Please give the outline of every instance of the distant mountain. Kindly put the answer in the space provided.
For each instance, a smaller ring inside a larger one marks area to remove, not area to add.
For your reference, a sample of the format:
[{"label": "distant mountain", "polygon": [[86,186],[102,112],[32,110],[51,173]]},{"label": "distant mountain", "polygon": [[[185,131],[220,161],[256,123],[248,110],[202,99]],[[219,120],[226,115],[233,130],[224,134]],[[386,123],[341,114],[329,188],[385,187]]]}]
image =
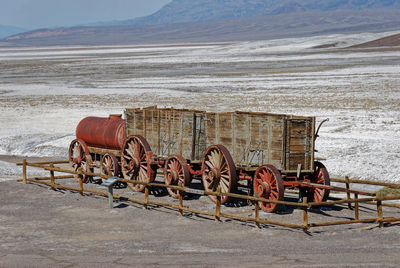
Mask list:
[{"label": "distant mountain", "polygon": [[0,39],[8,36],[24,32],[28,31],[26,30],[28,29],[24,29],[17,27],[4,25],[0,25]]},{"label": "distant mountain", "polygon": [[371,41],[364,43],[351,46],[350,48],[364,48],[379,47],[400,46],[400,34],[394,34],[396,35],[392,35],[381,38]]},{"label": "distant mountain", "polygon": [[306,36],[338,33],[383,32],[400,30],[400,0],[287,0],[173,0],[158,11],[149,16],[126,21],[103,22],[98,26],[81,26],[77,27],[37,30],[10,36],[0,41],[0,46],[15,45],[115,45],[167,43],[244,41]]},{"label": "distant mountain", "polygon": [[188,22],[213,21],[220,20],[246,18],[257,16],[262,16],[292,13],[302,11],[323,11],[346,10],[354,10],[358,11],[374,9],[391,8],[400,9],[400,0],[305,0],[195,0],[174,0],[158,11],[151,15],[130,20],[120,21],[116,21],[108,23],[102,23],[102,25],[153,25],[168,24]]}]

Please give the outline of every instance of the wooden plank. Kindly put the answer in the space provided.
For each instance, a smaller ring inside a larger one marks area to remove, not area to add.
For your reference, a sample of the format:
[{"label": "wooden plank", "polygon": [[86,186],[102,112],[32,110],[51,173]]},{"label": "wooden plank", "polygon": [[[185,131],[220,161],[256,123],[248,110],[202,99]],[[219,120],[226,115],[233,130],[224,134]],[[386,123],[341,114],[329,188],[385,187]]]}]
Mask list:
[{"label": "wooden plank", "polygon": [[[69,163],[69,160],[62,160],[58,161],[49,161],[39,162],[35,162],[35,164],[45,165],[48,164],[52,163],[55,164],[65,164]],[[24,164],[22,163],[16,163],[17,166],[21,166]]]},{"label": "wooden plank", "polygon": [[157,122],[158,125],[157,130],[157,155],[160,156],[161,154],[161,146],[160,142],[161,128],[161,111],[159,110],[157,110],[157,116],[158,122],[157,120],[158,124]]},{"label": "wooden plank", "polygon": [[196,144],[195,146],[196,140],[196,130],[197,120],[196,115],[197,114],[193,113],[192,120],[192,147],[191,158],[192,160],[195,159],[196,153]]},{"label": "wooden plank", "polygon": [[[366,180],[353,179],[349,179],[349,182],[352,183],[364,184],[373,185],[390,187],[395,188],[400,188],[400,184],[383,182]],[[331,178],[329,179],[333,182],[338,182],[345,183],[346,181],[346,180],[335,178]]]},{"label": "wooden plank", "polygon": [[119,150],[109,149],[94,147],[88,146],[90,153],[94,153],[96,154],[103,155],[107,153],[111,153],[118,157],[120,157],[121,151]]}]

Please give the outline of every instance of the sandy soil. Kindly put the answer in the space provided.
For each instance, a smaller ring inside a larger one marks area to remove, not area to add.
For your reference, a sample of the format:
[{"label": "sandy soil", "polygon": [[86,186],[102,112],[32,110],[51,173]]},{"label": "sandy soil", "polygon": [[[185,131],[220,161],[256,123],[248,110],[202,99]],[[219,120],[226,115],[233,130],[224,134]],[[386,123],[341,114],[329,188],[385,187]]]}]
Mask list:
[{"label": "sandy soil", "polygon": [[[303,231],[271,226],[263,226],[260,230],[250,223],[227,220],[219,223],[210,218],[187,214],[183,217],[179,217],[177,211],[154,206],[146,211],[139,206],[126,202],[119,202],[114,209],[109,210],[107,198],[91,195],[81,196],[77,193],[66,191],[55,191],[43,186],[6,181],[0,183],[0,226],[1,230],[0,245],[0,267],[103,267],[150,266],[227,267],[259,267],[267,265],[274,267],[290,266],[295,267],[398,267],[400,260],[398,253],[400,249],[400,242],[399,226],[392,226],[379,229],[367,230],[360,230],[372,224],[361,224],[311,229],[308,234]],[[349,217],[353,213],[342,206],[336,206],[332,209],[314,210],[309,213],[314,221],[322,217],[330,217],[332,221]],[[301,210],[293,209],[283,217],[301,219]],[[361,206],[361,217],[376,215],[370,207]],[[394,210],[385,208],[384,215],[392,214]],[[143,194],[135,194],[135,198],[141,199]],[[281,216],[274,214],[266,217],[273,218]]]},{"label": "sandy soil", "polygon": [[[400,226],[396,224],[369,230],[361,230],[374,224],[373,223],[311,228],[308,233],[296,229],[267,225],[262,225],[260,229],[252,223],[226,219],[219,223],[212,218],[186,213],[180,218],[177,210],[159,207],[151,207],[146,211],[139,205],[126,201],[116,201],[114,210],[108,209],[108,198],[90,194],[82,196],[78,193],[64,190],[53,190],[46,186],[31,183],[25,184],[11,180],[0,182],[0,267],[106,267],[147,266],[151,267],[166,266],[210,267],[261,267],[267,264],[272,267],[292,266],[297,267],[398,267],[400,260],[398,254],[400,247]],[[354,211],[347,209],[347,205],[338,205],[332,207],[314,208],[309,211],[309,223],[354,219]],[[260,216],[270,220],[301,224],[303,219],[302,209],[294,207],[286,207],[278,213],[269,214],[261,212]],[[184,199],[184,205],[194,208],[213,212],[215,207],[206,196],[193,195]],[[222,207],[222,212],[245,216],[254,215],[253,207],[239,202]],[[153,188],[149,199],[164,202],[177,202],[160,188]],[[360,210],[360,218],[376,218],[376,207],[369,205],[361,205]],[[134,193],[127,188],[113,189],[116,194],[143,200],[143,193]],[[384,207],[384,216],[400,217],[400,210]],[[58,182],[73,187],[79,187],[75,179],[69,179]],[[85,187],[100,190],[105,190],[100,184],[89,183]],[[296,202],[298,195],[286,194],[285,200]],[[2,156],[3,161],[18,162],[20,157],[7,158]],[[191,187],[201,189],[201,182],[194,179]],[[37,158],[29,158],[28,161],[41,160]],[[162,177],[157,177],[156,181],[162,182]],[[32,176],[32,170],[28,170],[28,176]]]}]

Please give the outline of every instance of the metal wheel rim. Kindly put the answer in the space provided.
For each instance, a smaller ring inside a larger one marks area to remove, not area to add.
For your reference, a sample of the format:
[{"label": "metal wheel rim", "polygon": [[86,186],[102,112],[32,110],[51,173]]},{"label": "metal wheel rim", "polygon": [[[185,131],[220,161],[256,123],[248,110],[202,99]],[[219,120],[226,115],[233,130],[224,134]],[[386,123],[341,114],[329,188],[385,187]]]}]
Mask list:
[{"label": "metal wheel rim", "polygon": [[[177,185],[181,184],[183,186],[190,186],[191,178],[188,166],[186,160],[182,156],[178,155],[172,155],[167,159],[165,163],[164,174],[164,178],[165,184],[170,185]],[[174,198],[179,198],[180,194],[179,190],[170,189],[172,188],[167,188],[168,193]],[[175,171],[178,176],[177,180],[174,181],[170,178],[174,176]]]},{"label": "metal wheel rim", "polygon": [[[319,162],[315,162],[315,171],[311,180],[312,182],[313,183],[325,185],[330,185],[330,181],[329,174],[326,168],[323,164]],[[329,195],[330,191],[329,189],[311,188],[307,191],[309,191],[308,197],[310,202],[321,202],[326,201]]]},{"label": "metal wheel rim", "polygon": [[[269,200],[282,201],[284,198],[284,188],[283,181],[281,177],[280,173],[274,166],[270,165],[266,165],[258,168],[255,174],[253,184],[253,189],[256,196],[264,198]],[[273,212],[279,209],[279,204],[270,203],[259,201],[258,204],[264,212]],[[268,184],[270,191],[260,192],[260,185],[262,189],[265,184]]]},{"label": "metal wheel rim", "polygon": [[[151,166],[152,159],[149,155],[151,151],[150,147],[145,138],[139,135],[135,135],[127,138],[124,144],[122,154],[122,172],[125,179],[141,181],[146,182],[149,178],[150,182],[154,181],[155,173]],[[137,192],[141,192],[145,189],[145,185],[128,183],[128,185],[133,191]],[[134,167],[135,158],[138,164],[138,167]]]},{"label": "metal wheel rim", "polygon": [[101,162],[101,173],[107,176],[110,176],[119,177],[119,168],[118,161],[115,155],[111,153],[107,153],[102,157]]},{"label": "metal wheel rim", "polygon": [[[222,193],[231,193],[236,191],[237,176],[236,175],[236,168],[232,158],[228,150],[222,145],[213,145],[207,149],[203,159],[202,168],[202,178],[204,189],[208,191],[216,191],[219,185]],[[218,179],[211,179],[210,174],[213,174],[216,169],[220,171],[220,174],[217,175]],[[223,196],[221,199],[221,203],[226,203],[231,199],[227,196]],[[216,196],[210,195],[209,198],[216,204]]]},{"label": "metal wheel rim", "polygon": [[[76,139],[71,142],[69,149],[69,161],[72,167],[75,171],[78,171],[81,167],[83,172],[86,172],[93,173],[93,168],[91,168],[92,163],[92,159],[90,155],[90,153],[85,142],[79,139]],[[80,178],[85,183],[88,181],[91,176],[85,175],[81,175],[75,174],[75,178],[79,180]]]}]

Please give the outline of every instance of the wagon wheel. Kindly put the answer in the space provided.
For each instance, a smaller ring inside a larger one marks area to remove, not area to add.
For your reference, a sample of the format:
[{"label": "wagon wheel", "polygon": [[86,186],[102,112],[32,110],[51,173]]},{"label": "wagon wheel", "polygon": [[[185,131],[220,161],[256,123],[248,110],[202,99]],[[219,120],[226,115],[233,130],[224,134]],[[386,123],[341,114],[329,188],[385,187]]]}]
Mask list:
[{"label": "wagon wheel", "polygon": [[[254,177],[253,186],[254,192],[256,197],[264,198],[269,200],[282,201],[284,198],[284,184],[279,171],[272,165],[264,165],[257,169]],[[268,212],[273,212],[279,209],[279,204],[265,202],[259,201],[259,205],[263,211]]]},{"label": "wagon wheel", "polygon": [[[83,140],[79,139],[76,139],[71,142],[69,149],[69,161],[75,171],[78,171],[81,167],[83,172],[88,172],[93,173],[94,171],[92,167],[91,168],[92,162],[92,158],[90,154],[90,152],[86,144]],[[93,177],[86,175],[80,175],[76,174],[74,178],[81,179],[84,183],[89,182],[87,181]]]},{"label": "wagon wheel", "polygon": [[[313,183],[325,185],[330,185],[330,181],[329,174],[326,168],[323,164],[319,162],[315,162],[315,170],[313,176],[312,174],[311,182]],[[330,190],[328,189],[314,188],[314,187],[308,189],[308,200],[311,202],[321,202],[326,201],[329,195]]]},{"label": "wagon wheel", "polygon": [[[228,150],[222,145],[212,145],[206,150],[203,161],[202,166],[202,178],[204,189],[207,191],[216,191],[219,185],[222,193],[231,193],[237,190],[237,182],[236,167]],[[224,195],[221,199],[221,203],[229,202],[229,197]],[[216,200],[216,196],[210,195],[208,196],[215,204]]]},{"label": "wagon wheel", "polygon": [[[122,173],[125,179],[141,181],[146,182],[149,178],[150,182],[154,181],[156,175],[154,171],[151,167],[151,163],[153,160],[153,155],[150,147],[145,138],[139,135],[134,135],[128,137],[125,141],[123,146],[122,155],[122,161],[121,165]],[[145,185],[128,183],[128,185],[133,191],[140,192],[145,189]]]},{"label": "wagon wheel", "polygon": [[109,177],[119,177],[119,166],[117,158],[113,153],[107,153],[105,154],[104,154],[101,160],[101,173]]},{"label": "wagon wheel", "polygon": [[[180,155],[172,155],[168,157],[165,163],[164,174],[164,180],[166,185],[177,185],[181,184],[183,186],[190,186],[191,181],[191,177],[187,163],[185,159]],[[177,198],[180,196],[180,192],[171,188],[167,188],[168,192],[172,197]]]}]

